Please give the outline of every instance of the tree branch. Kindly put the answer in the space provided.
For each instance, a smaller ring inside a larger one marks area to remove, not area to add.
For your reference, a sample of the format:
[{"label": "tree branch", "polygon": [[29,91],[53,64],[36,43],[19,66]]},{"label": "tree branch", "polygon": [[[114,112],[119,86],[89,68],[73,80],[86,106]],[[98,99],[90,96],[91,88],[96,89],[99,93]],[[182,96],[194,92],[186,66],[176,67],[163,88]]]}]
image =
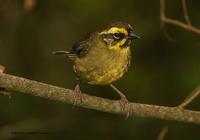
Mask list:
[{"label": "tree branch", "polygon": [[[181,108],[184,108],[189,104],[200,95],[200,85],[192,91],[184,100],[182,103],[175,107]],[[164,139],[166,135],[169,130],[169,125],[165,125],[165,127],[164,125],[160,132],[157,138],[157,140],[163,140]]]},{"label": "tree branch", "polygon": [[165,0],[160,0],[160,20],[161,24],[164,24],[165,23],[173,25],[184,29],[195,33],[200,34],[200,29],[196,27],[192,26],[188,15],[187,12],[187,8],[185,4],[185,1],[182,2],[183,10],[184,17],[187,23],[184,23],[180,21],[174,19],[168,18],[165,14]]},{"label": "tree branch", "polygon": [[187,7],[186,0],[181,0],[182,5],[183,13],[185,20],[186,21],[188,25],[192,25],[191,22],[188,12]]},{"label": "tree branch", "polygon": [[[161,25],[165,25],[163,24],[166,23],[171,24],[176,26],[187,30],[195,33],[200,34],[200,29],[193,26],[192,25],[188,12],[187,7],[186,0],[181,0],[183,13],[184,18],[186,23],[184,23],[180,21],[166,17],[165,12],[165,0],[160,0],[160,19]],[[192,102],[195,98],[199,96],[200,92],[200,86],[198,86],[193,92],[188,95],[182,103],[175,107],[182,108],[182,109]],[[161,130],[157,138],[157,140],[163,140],[165,137],[169,129],[169,125],[165,125]]]},{"label": "tree branch", "polygon": [[[73,90],[63,88],[54,86],[23,78],[3,73],[1,74],[0,75],[0,87],[9,91],[12,91],[19,92],[27,94],[46,98],[63,102],[70,104],[73,104]],[[171,120],[185,122],[196,124],[200,124],[200,112],[196,111],[189,110],[183,109],[176,107],[167,107],[154,105],[150,105],[137,103],[132,103],[133,109],[132,107],[133,116],[145,117],[158,118],[156,119]],[[93,96],[85,94],[83,94],[84,101],[83,99],[83,101],[76,104],[76,106],[78,106],[90,109],[117,114],[121,114],[125,115],[126,113],[127,112],[121,110],[120,104],[119,102],[115,100],[111,100]]]},{"label": "tree branch", "polygon": [[200,93],[200,85],[192,91],[184,100],[182,103],[177,106],[177,107],[182,108],[186,107],[187,105],[191,103],[194,99],[198,97]]}]

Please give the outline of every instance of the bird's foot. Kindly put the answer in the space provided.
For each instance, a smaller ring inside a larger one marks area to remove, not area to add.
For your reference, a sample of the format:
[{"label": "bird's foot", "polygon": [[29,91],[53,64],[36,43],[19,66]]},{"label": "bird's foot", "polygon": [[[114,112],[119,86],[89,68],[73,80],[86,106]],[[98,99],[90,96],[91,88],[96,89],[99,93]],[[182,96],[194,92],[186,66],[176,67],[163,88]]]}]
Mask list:
[{"label": "bird's foot", "polygon": [[132,116],[133,111],[132,113],[133,109],[132,111],[132,104],[130,103],[129,102],[125,95],[118,89],[112,84],[110,84],[110,87],[114,90],[120,95],[121,99],[119,101],[122,111],[124,111],[126,114],[126,120],[131,114]]},{"label": "bird's foot", "polygon": [[126,96],[121,96],[121,99],[119,101],[122,111],[125,111],[126,113],[126,118],[127,120],[129,116],[132,115],[133,111],[132,113],[132,106],[130,102],[129,104],[128,98],[127,100]]},{"label": "bird's foot", "polygon": [[83,100],[83,96],[79,85],[78,83],[75,87],[74,92],[74,98],[73,96],[74,100],[74,103],[72,104],[77,104],[79,101],[81,103]]}]

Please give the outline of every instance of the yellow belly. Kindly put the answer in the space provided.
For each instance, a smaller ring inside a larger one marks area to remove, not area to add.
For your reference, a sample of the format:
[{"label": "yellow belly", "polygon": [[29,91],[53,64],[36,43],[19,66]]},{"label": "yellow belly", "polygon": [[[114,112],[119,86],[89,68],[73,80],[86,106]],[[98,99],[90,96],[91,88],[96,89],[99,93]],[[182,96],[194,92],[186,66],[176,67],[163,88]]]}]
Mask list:
[{"label": "yellow belly", "polygon": [[111,83],[121,78],[127,70],[128,68],[126,64],[124,65],[126,66],[118,66],[106,69],[102,72],[100,73],[92,72],[88,75],[88,79],[87,80],[89,84],[100,85],[106,85]]},{"label": "yellow belly", "polygon": [[118,54],[116,53],[110,53],[104,52],[96,54],[91,53],[87,56],[83,58],[77,58],[74,64],[74,68],[77,75],[80,79],[85,81],[90,84],[99,85],[106,85],[111,83],[117,80],[123,76],[125,72],[127,72],[128,69],[130,65],[131,54],[130,53],[130,48],[126,48]]}]

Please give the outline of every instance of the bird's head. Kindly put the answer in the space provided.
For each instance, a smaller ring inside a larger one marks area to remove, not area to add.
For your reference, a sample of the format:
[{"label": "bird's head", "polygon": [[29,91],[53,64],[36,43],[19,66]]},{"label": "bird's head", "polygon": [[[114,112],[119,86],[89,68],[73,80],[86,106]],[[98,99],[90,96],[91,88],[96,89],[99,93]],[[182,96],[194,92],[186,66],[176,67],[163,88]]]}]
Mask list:
[{"label": "bird's head", "polygon": [[118,22],[111,24],[101,29],[101,31],[99,33],[100,36],[103,41],[109,49],[121,49],[129,47],[134,39],[139,39],[140,37],[134,33],[133,29],[130,24],[129,24],[122,22]]}]

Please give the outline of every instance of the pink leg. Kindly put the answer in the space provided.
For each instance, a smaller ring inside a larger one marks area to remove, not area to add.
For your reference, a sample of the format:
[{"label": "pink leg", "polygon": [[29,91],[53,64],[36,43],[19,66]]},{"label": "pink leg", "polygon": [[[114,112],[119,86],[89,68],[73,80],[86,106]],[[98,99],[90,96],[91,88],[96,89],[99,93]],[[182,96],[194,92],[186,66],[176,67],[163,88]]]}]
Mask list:
[{"label": "pink leg", "polygon": [[79,103],[77,102],[82,102],[83,101],[83,97],[80,87],[79,82],[77,79],[77,83],[74,90],[74,104]]},{"label": "pink leg", "polygon": [[126,118],[130,117],[128,116],[132,114],[132,107],[125,95],[112,84],[110,84],[110,87],[114,90],[120,95],[121,99],[120,98],[119,102],[123,111],[126,111]]}]

